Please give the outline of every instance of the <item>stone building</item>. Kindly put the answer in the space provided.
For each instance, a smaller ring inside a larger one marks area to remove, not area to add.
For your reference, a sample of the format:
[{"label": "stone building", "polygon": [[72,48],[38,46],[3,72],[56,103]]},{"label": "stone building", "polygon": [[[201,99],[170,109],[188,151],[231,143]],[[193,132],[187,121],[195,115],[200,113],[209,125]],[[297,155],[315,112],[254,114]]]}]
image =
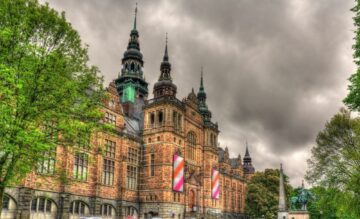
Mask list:
[{"label": "stone building", "polygon": [[[104,122],[113,125],[113,131],[108,133],[94,133],[90,140],[93,147],[89,148],[86,144],[68,148],[60,146],[48,153],[48,159],[38,165],[35,171],[28,175],[21,185],[6,189],[3,212],[1,218],[43,219],[48,218],[56,218],[73,219],[85,216],[97,216],[105,219],[116,218],[248,218],[244,213],[247,182],[254,172],[248,148],[242,161],[240,154],[237,158],[230,158],[228,148],[223,149],[218,146],[218,124],[211,121],[212,115],[206,103],[207,96],[205,91],[202,74],[200,81],[200,87],[197,93],[193,90],[182,101],[176,97],[177,87],[172,79],[172,70],[166,42],[164,57],[160,65],[160,76],[153,88],[153,99],[148,99],[148,84],[145,80],[143,69],[144,64],[139,42],[139,33],[136,27],[136,15],[129,42],[122,60],[122,68],[118,78],[109,84],[107,91],[110,97],[104,104]],[[174,189],[174,173],[183,176],[181,189]],[[174,155],[181,158],[185,165],[178,170],[174,165]],[[215,178],[215,174],[219,174],[219,178]]]}]

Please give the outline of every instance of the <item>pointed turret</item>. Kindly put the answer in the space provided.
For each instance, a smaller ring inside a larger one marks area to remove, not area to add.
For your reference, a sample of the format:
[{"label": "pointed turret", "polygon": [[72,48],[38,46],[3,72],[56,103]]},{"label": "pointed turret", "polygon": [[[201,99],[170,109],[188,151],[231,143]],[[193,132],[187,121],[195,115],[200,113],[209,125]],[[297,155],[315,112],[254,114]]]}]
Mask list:
[{"label": "pointed turret", "polygon": [[208,107],[206,103],[206,100],[207,96],[204,88],[203,77],[203,67],[201,67],[201,72],[200,85],[199,90],[197,96],[199,108],[199,110],[204,120],[204,122],[210,122],[211,118],[212,115],[210,109],[209,111]]},{"label": "pointed turret", "polygon": [[282,164],[280,164],[280,168],[279,185],[279,196],[278,213],[278,219],[287,219],[288,217],[286,201],[285,188],[284,182],[284,178]]},{"label": "pointed turret", "polygon": [[172,83],[171,70],[171,65],[169,61],[168,48],[168,42],[167,33],[166,35],[166,40],[165,49],[164,53],[163,60],[160,65],[160,76],[158,80],[155,84],[153,94],[154,92],[154,98],[158,98],[166,96],[171,97],[175,97],[176,95],[177,89],[176,85]]},{"label": "pointed turret", "polygon": [[141,110],[145,100],[146,100],[148,93],[148,84],[145,80],[142,69],[144,64],[143,60],[143,56],[141,52],[140,53],[139,35],[136,25],[137,25],[137,5],[136,5],[134,18],[134,22],[133,27],[130,33],[130,38],[128,44],[127,49],[124,53],[122,60],[122,67],[121,72],[119,76],[115,81],[118,92],[120,96],[120,101],[122,104],[125,115],[139,119],[141,119],[142,114]]},{"label": "pointed turret", "polygon": [[248,148],[248,144],[246,140],[246,150],[245,155],[243,159],[243,163],[244,171],[245,174],[251,174],[255,173],[255,169],[252,164],[252,159],[249,152]]}]

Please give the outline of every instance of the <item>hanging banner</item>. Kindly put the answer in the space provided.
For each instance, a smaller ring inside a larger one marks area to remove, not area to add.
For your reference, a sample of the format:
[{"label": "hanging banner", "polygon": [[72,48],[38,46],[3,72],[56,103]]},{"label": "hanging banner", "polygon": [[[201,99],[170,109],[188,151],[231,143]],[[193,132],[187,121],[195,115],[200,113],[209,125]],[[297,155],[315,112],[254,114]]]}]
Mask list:
[{"label": "hanging banner", "polygon": [[184,158],[179,156],[180,155],[175,154],[173,157],[173,190],[179,192],[183,192],[184,190],[184,169],[185,163]]},{"label": "hanging banner", "polygon": [[212,199],[219,199],[220,189],[220,182],[219,182],[220,180],[219,171],[214,168],[212,170],[211,184],[212,188],[211,192],[212,190]]}]

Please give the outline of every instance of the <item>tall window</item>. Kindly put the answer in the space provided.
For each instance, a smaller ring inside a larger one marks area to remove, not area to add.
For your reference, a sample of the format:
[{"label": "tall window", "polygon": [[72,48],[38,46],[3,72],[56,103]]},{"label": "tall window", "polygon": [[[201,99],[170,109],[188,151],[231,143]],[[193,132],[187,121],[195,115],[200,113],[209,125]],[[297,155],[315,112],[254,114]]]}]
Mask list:
[{"label": "tall window", "polygon": [[151,154],[150,159],[150,176],[155,176],[155,154]]},{"label": "tall window", "polygon": [[80,152],[76,152],[74,157],[74,161],[73,174],[74,179],[82,181],[86,181],[88,173],[88,154]]},{"label": "tall window", "polygon": [[159,111],[158,114],[158,122],[160,126],[163,124],[164,120],[164,115],[163,111]]},{"label": "tall window", "polygon": [[181,130],[182,128],[182,115],[180,114],[178,114],[178,120],[177,121],[178,125],[178,129]]},{"label": "tall window", "polygon": [[54,174],[55,170],[56,151],[56,146],[54,146],[54,147],[49,150],[50,151],[42,152],[42,157],[38,163],[37,164],[37,172],[41,174],[46,174],[50,175]]},{"label": "tall window", "polygon": [[179,128],[178,125],[177,113],[175,110],[173,113],[173,118],[172,119],[175,131],[176,130]]},{"label": "tall window", "polygon": [[103,170],[103,174],[102,183],[106,185],[113,185],[114,183],[114,176],[115,162],[112,160],[104,159]]},{"label": "tall window", "polygon": [[195,160],[196,155],[195,151],[196,143],[196,136],[194,132],[189,132],[187,136],[187,142],[188,140],[187,149],[187,157],[190,159]]},{"label": "tall window", "polygon": [[103,168],[102,183],[106,185],[113,185],[114,183],[114,175],[115,163],[114,159],[115,157],[116,143],[112,141],[106,139],[105,142],[105,150],[103,164]]},{"label": "tall window", "polygon": [[105,122],[111,124],[116,125],[116,116],[114,114],[107,112],[105,114]]},{"label": "tall window", "polygon": [[129,147],[128,154],[127,176],[127,187],[130,189],[137,189],[137,181],[138,165],[139,153],[137,149]]},{"label": "tall window", "polygon": [[154,126],[155,122],[155,114],[154,113],[150,113],[150,123],[152,127]]},{"label": "tall window", "polygon": [[238,207],[240,211],[242,207],[242,197],[241,193],[239,194],[238,195]]},{"label": "tall window", "polygon": [[9,210],[10,204],[10,200],[9,196],[5,195],[4,194],[3,201],[3,208],[2,206],[3,210]]},{"label": "tall window", "polygon": [[137,187],[137,167],[133,166],[127,166],[127,186],[130,190],[131,189],[135,190]]},{"label": "tall window", "polygon": [[172,121],[173,121],[174,128],[176,131],[180,131],[182,126],[181,121],[182,121],[182,117],[180,113],[178,113],[175,111],[173,111]]}]

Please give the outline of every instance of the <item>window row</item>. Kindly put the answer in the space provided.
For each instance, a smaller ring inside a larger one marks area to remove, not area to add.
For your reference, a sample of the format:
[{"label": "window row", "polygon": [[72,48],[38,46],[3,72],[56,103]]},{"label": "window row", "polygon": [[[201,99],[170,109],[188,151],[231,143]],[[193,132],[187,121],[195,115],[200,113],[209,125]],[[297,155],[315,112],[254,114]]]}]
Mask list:
[{"label": "window row", "polygon": [[[107,145],[103,161],[103,165],[102,184],[111,186],[114,185],[115,165],[115,161],[111,158],[115,158],[115,146],[114,142],[107,141]],[[89,163],[89,154],[82,152],[76,152],[74,156],[73,173],[73,178],[79,181],[86,181],[88,177]],[[137,180],[138,170],[137,166],[139,161],[139,153],[137,149],[133,148],[129,148],[128,155],[128,163],[133,165],[128,166],[127,173],[128,183],[127,181],[128,188],[133,189],[137,189]],[[43,173],[54,173],[55,165],[55,153],[38,163],[38,172]],[[155,156],[154,153],[151,157],[151,168],[150,173],[153,177],[155,174]]]},{"label": "window row", "polygon": [[[148,113],[148,122],[150,125],[150,127],[154,127],[163,125],[165,121],[166,116],[165,115],[165,111],[163,110],[158,110],[160,111],[152,112]],[[171,119],[172,119],[172,123],[174,127],[175,130],[181,130],[182,126],[182,115],[179,113],[175,111],[173,111]]]},{"label": "window row", "polygon": [[[31,200],[30,206],[31,214],[37,214],[36,218],[39,217],[39,214],[49,215],[50,214],[56,214],[57,210],[57,205],[52,199],[45,197],[36,197]],[[79,200],[76,200],[71,202],[69,210],[70,214],[79,216],[90,215],[89,205],[84,202]],[[101,216],[108,217],[116,216],[116,211],[113,205],[104,203],[100,207]],[[4,212],[11,210],[16,210],[16,202],[11,198],[5,194],[3,200],[3,208]],[[131,209],[133,214],[137,214],[136,209]]]},{"label": "window row", "polygon": [[31,211],[38,212],[42,212],[49,213],[55,211],[56,206],[55,206],[53,201],[47,198],[43,197],[36,197],[38,198],[33,199],[31,203]]}]

